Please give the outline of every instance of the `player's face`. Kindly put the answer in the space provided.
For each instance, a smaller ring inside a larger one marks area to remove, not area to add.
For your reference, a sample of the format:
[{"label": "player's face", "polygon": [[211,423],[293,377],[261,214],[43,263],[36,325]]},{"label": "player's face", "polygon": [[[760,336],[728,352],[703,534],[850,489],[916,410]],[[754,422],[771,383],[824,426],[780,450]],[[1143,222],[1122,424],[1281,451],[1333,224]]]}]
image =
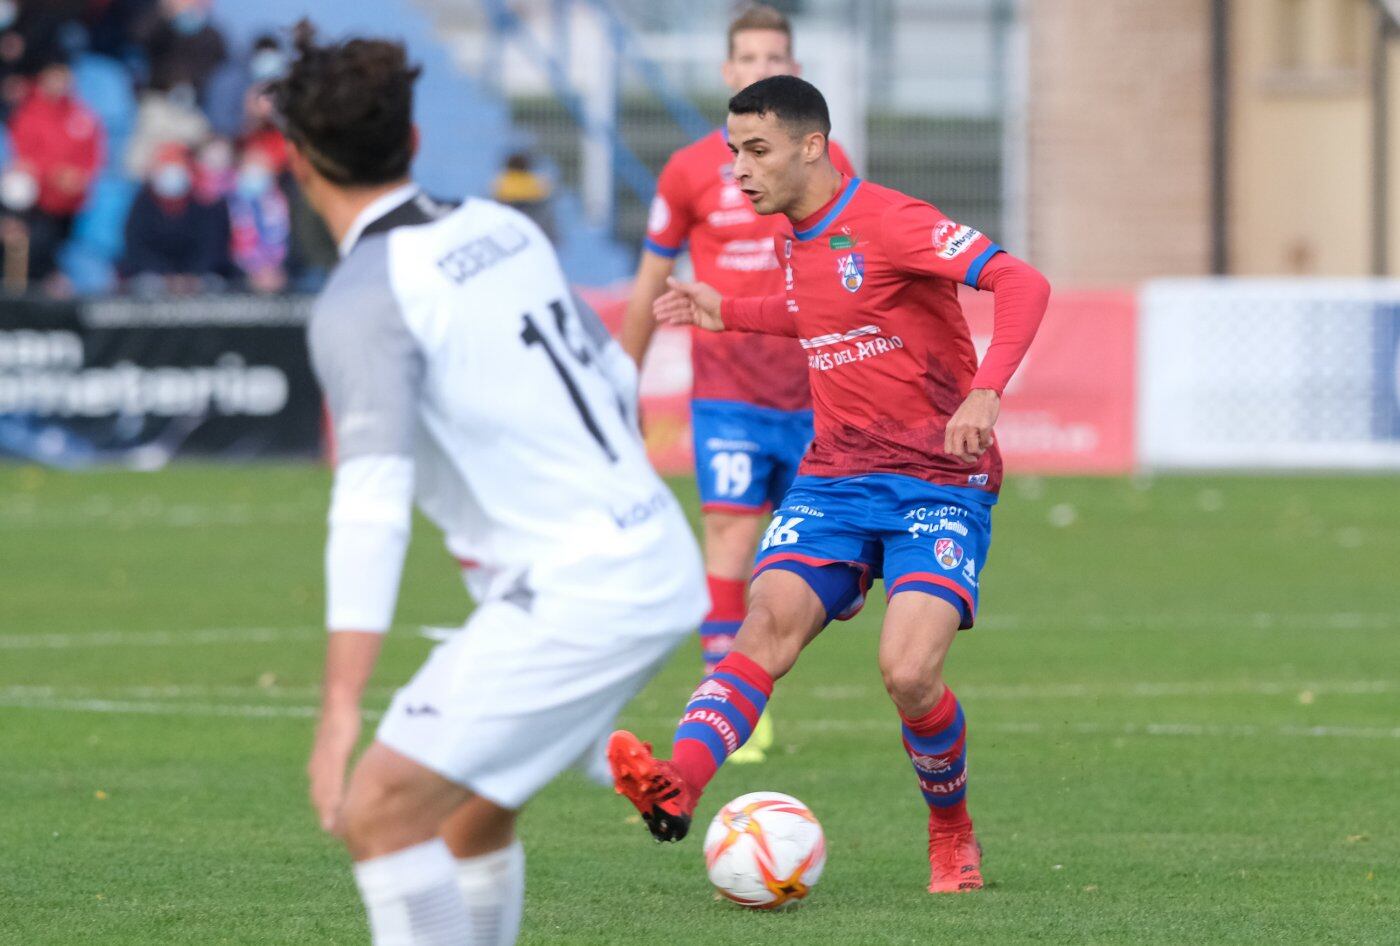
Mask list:
[{"label": "player's face", "polygon": [[724,79],[731,91],[737,92],[762,79],[777,75],[799,75],[801,71],[799,64],[792,58],[789,38],[781,31],[764,29],[743,31],[734,35],[731,54],[722,67]]},{"label": "player's face", "polygon": [[735,157],[733,172],[736,183],[761,215],[785,212],[801,196],[807,167],[803,137],[794,136],[788,127],[774,115],[730,114],[727,128],[729,147]]}]

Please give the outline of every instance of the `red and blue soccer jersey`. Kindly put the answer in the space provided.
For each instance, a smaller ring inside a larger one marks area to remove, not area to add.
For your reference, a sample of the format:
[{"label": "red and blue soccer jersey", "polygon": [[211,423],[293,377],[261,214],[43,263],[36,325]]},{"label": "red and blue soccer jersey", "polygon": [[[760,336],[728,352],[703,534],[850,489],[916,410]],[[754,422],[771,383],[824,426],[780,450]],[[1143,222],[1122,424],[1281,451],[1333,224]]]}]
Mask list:
[{"label": "red and blue soccer jersey", "polygon": [[[783,284],[773,238],[789,229],[782,215],[760,216],[733,180],[733,157],[722,129],[676,152],[662,171],[648,221],[647,250],[674,259],[688,244],[697,279],[714,287],[725,296],[762,296],[781,291]],[[806,362],[802,349],[785,337],[696,331],[692,336],[693,394],[694,399],[738,402],[785,411],[807,410],[811,405]],[[830,147],[832,161],[844,174],[855,175],[843,151],[833,142]]]},{"label": "red and blue soccer jersey", "polygon": [[826,206],[776,239],[777,256],[784,269],[783,293],[763,299],[725,300],[723,316],[727,328],[780,332],[798,337],[807,357],[815,418],[815,439],[800,468],[800,475],[836,478],[874,473],[900,474],[938,485],[970,487],[996,493],[1002,481],[1002,461],[995,442],[976,463],[967,464],[943,451],[947,421],[974,387],[1000,387],[1004,382],[974,385],[978,359],[957,296],[958,282],[976,287],[979,275],[1000,248],[977,230],[951,221],[932,206],[885,187],[852,178]]}]

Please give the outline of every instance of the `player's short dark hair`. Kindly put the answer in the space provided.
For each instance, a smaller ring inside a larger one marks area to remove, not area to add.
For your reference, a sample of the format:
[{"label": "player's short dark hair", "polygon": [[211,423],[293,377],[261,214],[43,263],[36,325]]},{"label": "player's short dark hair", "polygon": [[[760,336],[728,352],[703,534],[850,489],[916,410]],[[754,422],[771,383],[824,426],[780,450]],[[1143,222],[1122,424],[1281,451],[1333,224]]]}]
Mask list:
[{"label": "player's short dark hair", "polygon": [[739,33],[750,31],[769,30],[782,33],[786,37],[790,56],[792,51],[793,37],[792,28],[789,20],[781,11],[767,4],[758,3],[750,6],[731,22],[727,32],[728,54],[731,58],[734,53],[734,40]]},{"label": "player's short dark hair", "polygon": [[794,76],[779,75],[765,78],[745,88],[730,99],[728,109],[731,114],[773,115],[797,135],[819,132],[829,138],[831,125],[827,103],[818,89],[809,82]]},{"label": "player's short dark hair", "polygon": [[318,45],[313,25],[304,19],[294,28],[294,57],[285,76],[271,83],[268,90],[284,132],[318,172],[335,184],[346,186],[370,186],[399,180],[408,173],[413,154],[413,89],[422,69],[409,62],[404,44],[387,40],[355,38]]}]

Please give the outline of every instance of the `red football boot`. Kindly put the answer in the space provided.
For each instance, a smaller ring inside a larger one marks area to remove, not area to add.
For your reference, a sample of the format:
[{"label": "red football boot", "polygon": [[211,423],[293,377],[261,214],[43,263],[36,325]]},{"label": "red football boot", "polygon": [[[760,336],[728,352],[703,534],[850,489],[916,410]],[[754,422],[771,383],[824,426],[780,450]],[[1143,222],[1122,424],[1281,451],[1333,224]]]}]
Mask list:
[{"label": "red football boot", "polygon": [[615,731],[609,739],[607,753],[617,792],[627,797],[638,810],[655,839],[659,841],[680,841],[688,832],[698,796],[674,770],[670,762],[654,758],[650,744],[641,741],[629,731]]},{"label": "red football boot", "polygon": [[937,824],[930,815],[929,831],[930,893],[957,893],[981,889],[984,885],[980,868],[982,851],[970,822],[962,826],[947,828]]}]

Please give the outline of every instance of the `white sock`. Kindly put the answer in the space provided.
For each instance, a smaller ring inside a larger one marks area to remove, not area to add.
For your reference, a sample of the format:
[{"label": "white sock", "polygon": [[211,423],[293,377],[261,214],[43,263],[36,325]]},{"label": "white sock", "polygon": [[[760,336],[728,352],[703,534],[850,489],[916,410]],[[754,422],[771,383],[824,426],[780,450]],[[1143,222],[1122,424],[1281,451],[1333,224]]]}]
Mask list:
[{"label": "white sock", "polygon": [[367,909],[374,946],[464,946],[470,942],[470,917],[455,878],[456,865],[443,839],[437,838],[390,854],[357,863],[354,867],[355,878]]},{"label": "white sock", "polygon": [[476,946],[513,946],[519,930],[523,908],[525,881],[525,858],[522,844],[517,840],[503,849],[474,857],[458,859],[456,863],[457,884],[466,902],[471,919],[472,943]]}]

